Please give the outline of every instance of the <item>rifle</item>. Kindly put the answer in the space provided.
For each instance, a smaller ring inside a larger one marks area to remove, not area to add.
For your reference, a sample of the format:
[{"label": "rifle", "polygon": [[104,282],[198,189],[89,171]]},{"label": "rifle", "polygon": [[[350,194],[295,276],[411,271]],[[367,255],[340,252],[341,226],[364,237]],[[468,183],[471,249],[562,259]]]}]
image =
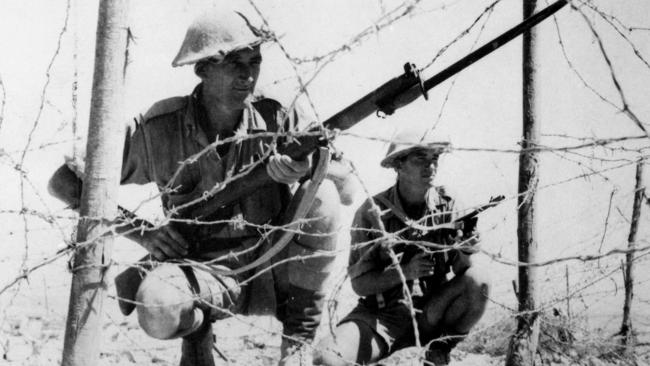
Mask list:
[{"label": "rifle", "polygon": [[[478,214],[501,203],[506,197],[502,195],[491,197],[488,203],[477,207],[470,212],[460,217],[459,217],[448,223],[437,226],[430,231],[436,232],[443,238],[449,237],[453,238],[457,236],[457,230],[463,230],[463,238],[467,238],[471,236],[478,222]],[[461,248],[467,248],[472,246],[472,244],[462,246]]]},{"label": "rifle", "polygon": [[[445,243],[447,238],[451,240],[457,236],[457,230],[463,230],[463,239],[470,238],[477,224],[478,220],[477,216],[482,212],[497,205],[506,198],[502,195],[495,197],[491,197],[488,203],[483,205],[479,206],[470,212],[448,223],[437,225],[429,229],[425,225],[419,229],[430,234],[435,234],[437,238],[443,238],[439,244]],[[428,258],[436,263],[448,263],[448,257],[445,251],[441,251],[431,252],[417,245],[407,245],[403,251],[401,260],[406,262],[419,253],[428,253]],[[462,245],[457,248],[461,251],[464,251],[467,255],[473,253],[465,251],[474,245],[471,240],[463,241]],[[446,275],[447,268],[438,264],[434,264],[434,270],[444,270]],[[422,292],[419,279],[414,282],[414,288],[420,288],[420,290],[413,290]],[[441,271],[436,274],[424,276],[425,277],[440,276]],[[393,211],[399,217],[405,214]],[[405,221],[409,219],[405,216],[400,218]],[[410,223],[410,227],[417,227]],[[436,240],[434,236],[429,238]]]},{"label": "rifle", "polygon": [[[452,221],[454,227],[453,231],[458,229],[463,230],[464,235],[472,234],[471,233],[476,225],[478,220],[477,216],[482,212],[501,203],[506,197],[502,195],[495,197],[491,197],[488,203],[480,206],[476,208],[472,211]],[[455,236],[455,232],[452,232],[453,236]],[[444,230],[449,230],[447,229],[441,229]]]},{"label": "rifle", "polygon": [[[409,104],[423,95],[427,100],[427,91],[448,79],[549,17],[567,4],[568,0],[559,0],[515,26],[454,63],[427,80],[422,80],[419,70],[411,63],[404,64],[404,74],[390,80],[328,119],[319,126],[306,132],[318,132],[323,128],[331,130],[335,129],[344,130],[348,129],[375,112],[390,115],[397,109]],[[237,200],[241,197],[250,194],[265,185],[272,183],[271,178],[267,175],[264,165],[259,165],[243,178],[238,178],[218,191],[206,196],[206,200],[188,207],[178,210],[179,214],[184,217],[198,218],[207,216],[224,206]],[[278,147],[279,152],[297,160],[302,160],[317,148],[327,143],[321,136],[309,135],[300,137],[295,141],[286,145]]]}]

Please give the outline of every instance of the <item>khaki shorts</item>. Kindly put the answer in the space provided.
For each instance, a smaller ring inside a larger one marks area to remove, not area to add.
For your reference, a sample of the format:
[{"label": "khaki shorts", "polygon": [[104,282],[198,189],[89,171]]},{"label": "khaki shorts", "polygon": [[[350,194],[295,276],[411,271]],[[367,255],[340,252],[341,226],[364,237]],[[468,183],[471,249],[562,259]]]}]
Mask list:
[{"label": "khaki shorts", "polygon": [[[367,305],[360,301],[358,305],[344,318],[338,323],[354,322],[364,324],[367,326],[384,341],[390,354],[400,349],[415,345],[413,322],[409,309],[405,304],[401,303],[390,304],[380,309]],[[421,317],[421,312],[416,315],[416,320],[420,337],[420,342],[424,344],[435,338],[435,335],[428,332],[423,327],[424,321]]]}]

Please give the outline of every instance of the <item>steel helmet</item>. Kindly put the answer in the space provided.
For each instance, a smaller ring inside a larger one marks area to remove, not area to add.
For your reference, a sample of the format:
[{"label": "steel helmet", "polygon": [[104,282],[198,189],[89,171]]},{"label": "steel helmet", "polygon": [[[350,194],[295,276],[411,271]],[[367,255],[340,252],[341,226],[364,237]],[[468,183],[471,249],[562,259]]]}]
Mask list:
[{"label": "steel helmet", "polygon": [[220,8],[203,13],[192,22],[187,31],[185,38],[177,55],[171,65],[175,67],[195,63],[203,59],[214,57],[221,59],[231,52],[248,47],[253,47],[262,43],[268,39],[264,33],[252,26],[246,17],[239,12],[233,10]]},{"label": "steel helmet", "polygon": [[407,155],[413,151],[419,149],[431,150],[441,154],[450,151],[451,143],[445,140],[434,140],[427,137],[427,132],[419,129],[405,129],[396,135],[392,140],[385,157],[380,163],[382,167],[391,168],[395,166],[395,161],[400,158]]}]

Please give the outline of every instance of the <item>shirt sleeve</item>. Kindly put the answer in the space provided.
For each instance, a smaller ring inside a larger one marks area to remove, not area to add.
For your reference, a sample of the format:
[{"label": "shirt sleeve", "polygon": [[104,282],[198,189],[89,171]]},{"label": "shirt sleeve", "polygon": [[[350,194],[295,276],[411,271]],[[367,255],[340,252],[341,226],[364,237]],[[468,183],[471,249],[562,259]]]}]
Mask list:
[{"label": "shirt sleeve", "polygon": [[123,155],[123,159],[121,175],[121,184],[144,184],[152,182],[152,176],[150,170],[148,151],[146,143],[145,128],[141,117],[139,118],[134,118],[133,122],[126,126]]},{"label": "shirt sleeve", "polygon": [[366,273],[378,268],[380,244],[372,241],[379,237],[379,233],[373,230],[379,230],[372,225],[370,206],[369,202],[365,202],[357,211],[351,229],[351,252],[349,258],[348,274],[352,280]]}]

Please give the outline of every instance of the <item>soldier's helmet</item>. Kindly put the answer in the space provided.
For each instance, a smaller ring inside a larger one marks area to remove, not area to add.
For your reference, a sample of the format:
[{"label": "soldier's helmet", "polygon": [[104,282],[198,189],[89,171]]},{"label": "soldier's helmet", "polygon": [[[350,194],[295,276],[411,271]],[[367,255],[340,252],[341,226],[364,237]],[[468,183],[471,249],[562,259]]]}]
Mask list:
[{"label": "soldier's helmet", "polygon": [[256,46],[268,40],[268,36],[262,31],[252,26],[247,18],[241,13],[231,9],[220,8],[205,12],[196,18],[189,26],[184,40],[178,53],[171,65],[175,67],[192,64],[204,59],[210,58],[223,59],[228,53],[250,47]]},{"label": "soldier's helmet", "polygon": [[451,143],[447,140],[437,140],[430,137],[425,130],[412,128],[400,131],[392,140],[385,157],[380,163],[383,168],[391,168],[395,167],[395,162],[401,158],[416,150],[423,149],[433,151],[440,155],[451,150]]}]

